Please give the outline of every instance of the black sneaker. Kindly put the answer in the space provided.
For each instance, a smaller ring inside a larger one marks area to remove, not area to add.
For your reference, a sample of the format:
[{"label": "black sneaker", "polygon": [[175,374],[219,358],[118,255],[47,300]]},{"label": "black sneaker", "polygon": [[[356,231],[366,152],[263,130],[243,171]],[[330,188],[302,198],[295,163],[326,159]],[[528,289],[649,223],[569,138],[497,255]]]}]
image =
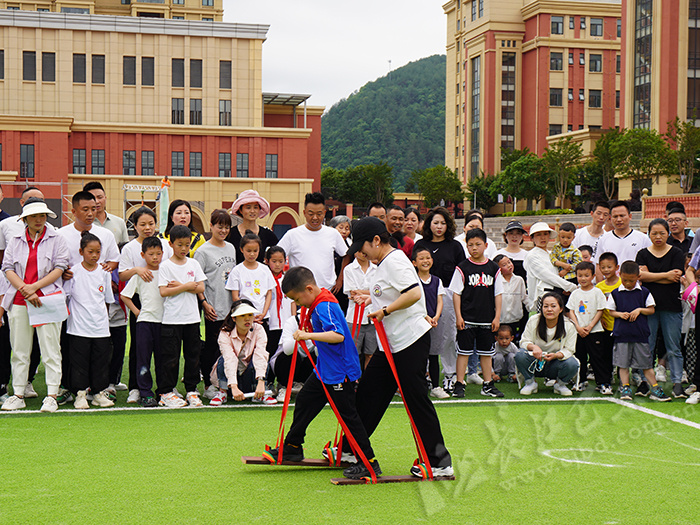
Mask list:
[{"label": "black sneaker", "polygon": [[493,381],[488,382],[484,382],[482,386],[481,395],[492,397],[498,397],[500,398],[505,396],[500,390],[496,388]]},{"label": "black sneaker", "polygon": [[159,404],[157,400],[153,396],[149,396],[147,397],[142,397],[140,398],[140,402],[141,406],[145,408],[149,408],[158,407]]},{"label": "black sneaker", "polygon": [[[343,470],[343,474],[346,478],[353,479],[359,479],[367,477],[371,477],[370,471],[368,469],[362,462],[358,462],[358,463]],[[382,472],[379,462],[375,459],[370,460],[370,464],[376,476],[380,476]]]},{"label": "black sneaker", "polygon": [[[283,451],[283,461],[300,462],[304,460],[303,447],[299,446],[294,446],[289,444],[285,444]],[[278,454],[279,453],[277,448],[265,451],[263,454],[264,457],[269,456],[275,464],[277,462]]]},{"label": "black sneaker", "polygon": [[688,397],[685,393],[680,382],[673,385],[673,397],[678,399],[679,398],[686,398]]},{"label": "black sneaker", "polygon": [[635,395],[638,396],[647,397],[650,391],[650,387],[646,381],[642,381],[637,388]]},{"label": "black sneaker", "polygon": [[457,381],[456,381],[453,388],[452,397],[459,398],[464,398],[465,396],[465,384],[461,382]]}]

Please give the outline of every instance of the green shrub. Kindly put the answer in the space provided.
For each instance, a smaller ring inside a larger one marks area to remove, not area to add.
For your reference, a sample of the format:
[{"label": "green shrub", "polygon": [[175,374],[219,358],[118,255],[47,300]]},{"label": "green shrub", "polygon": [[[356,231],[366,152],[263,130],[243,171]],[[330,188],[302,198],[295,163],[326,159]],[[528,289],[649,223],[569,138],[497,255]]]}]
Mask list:
[{"label": "green shrub", "polygon": [[529,211],[506,212],[502,216],[506,217],[523,216],[553,215],[574,214],[574,210],[570,209],[545,209],[547,210]]}]

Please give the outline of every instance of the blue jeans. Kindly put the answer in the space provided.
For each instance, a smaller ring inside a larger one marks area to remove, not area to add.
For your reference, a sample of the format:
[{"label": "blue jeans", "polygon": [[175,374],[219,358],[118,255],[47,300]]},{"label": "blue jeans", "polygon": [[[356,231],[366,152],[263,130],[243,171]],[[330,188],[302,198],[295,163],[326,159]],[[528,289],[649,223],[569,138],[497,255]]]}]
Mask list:
[{"label": "blue jeans", "polygon": [[[238,373],[237,382],[239,390],[244,393],[254,392],[257,384],[255,380],[255,370],[253,366],[252,359],[251,361],[243,373]],[[220,355],[216,363],[217,376],[219,380],[219,386],[221,390],[226,390],[228,386],[228,379],[225,372],[224,360],[223,356]]]},{"label": "blue jeans", "polygon": [[542,370],[533,374],[530,370],[530,365],[537,360],[525,350],[521,348],[515,356],[515,361],[518,371],[522,374],[526,381],[531,379],[535,376],[553,379],[558,379],[565,383],[571,380],[578,373],[579,367],[578,361],[573,357],[563,360],[556,359],[545,363]]},{"label": "blue jeans", "polygon": [[683,368],[683,359],[681,351],[682,312],[665,311],[661,310],[647,317],[650,331],[649,342],[650,349],[653,355],[655,349],[659,327],[661,324],[661,329],[667,354],[666,357],[670,371],[672,384],[681,383]]}]

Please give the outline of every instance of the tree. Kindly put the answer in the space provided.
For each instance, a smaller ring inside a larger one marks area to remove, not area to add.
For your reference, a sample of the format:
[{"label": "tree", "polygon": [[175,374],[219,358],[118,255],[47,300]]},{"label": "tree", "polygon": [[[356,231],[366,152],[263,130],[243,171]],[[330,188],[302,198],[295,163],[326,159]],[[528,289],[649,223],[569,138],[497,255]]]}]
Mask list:
[{"label": "tree", "polygon": [[602,178],[602,187],[606,200],[611,200],[616,191],[616,181],[615,174],[618,160],[614,154],[614,146],[620,139],[623,134],[618,128],[611,128],[605,132],[597,142],[592,154],[592,161],[596,166],[591,166],[585,171],[591,171],[599,174]]},{"label": "tree", "polygon": [[546,148],[542,158],[547,178],[553,181],[555,185],[560,207],[564,207],[564,201],[568,192],[569,185],[575,183],[575,179],[577,172],[581,169],[582,148],[580,144],[573,141],[570,136],[560,140]]},{"label": "tree", "polygon": [[461,182],[456,173],[444,166],[440,165],[434,167],[422,170],[415,170],[412,174],[409,180],[409,186],[416,189],[422,196],[426,207],[430,208],[439,204],[442,200],[453,202],[460,202],[464,200],[464,195]]},{"label": "tree", "polygon": [[505,170],[510,164],[524,156],[528,155],[530,152],[528,146],[521,150],[516,149],[510,150],[509,148],[501,147],[501,170]]},{"label": "tree", "polygon": [[675,172],[674,156],[668,144],[656,130],[638,129],[626,129],[621,135],[611,146],[611,150],[616,162],[617,172],[621,177],[635,181],[643,181],[651,179],[658,184],[659,175],[666,175]]},{"label": "tree", "polygon": [[696,162],[700,148],[700,128],[695,127],[692,121],[683,122],[677,116],[674,120],[669,122],[665,136],[671,146],[675,149],[674,156],[682,190],[685,193],[690,192],[693,184],[694,177],[697,172]]},{"label": "tree", "polygon": [[351,202],[361,207],[377,201],[387,204],[393,202],[392,185],[392,168],[385,163],[375,165],[365,165],[352,167],[345,170],[338,170],[326,167],[322,170],[321,179],[322,190],[326,198],[333,198],[345,202]]},{"label": "tree", "polygon": [[498,187],[502,188],[504,193],[516,198],[522,198],[532,200],[538,200],[551,194],[551,185],[546,178],[546,172],[543,160],[532,153],[528,153],[512,163],[496,177],[495,183]]},{"label": "tree", "polygon": [[465,198],[476,208],[489,209],[498,203],[497,198],[498,193],[502,193],[499,186],[496,183],[496,175],[484,175],[482,172],[482,176],[471,179],[467,185],[467,192]]}]

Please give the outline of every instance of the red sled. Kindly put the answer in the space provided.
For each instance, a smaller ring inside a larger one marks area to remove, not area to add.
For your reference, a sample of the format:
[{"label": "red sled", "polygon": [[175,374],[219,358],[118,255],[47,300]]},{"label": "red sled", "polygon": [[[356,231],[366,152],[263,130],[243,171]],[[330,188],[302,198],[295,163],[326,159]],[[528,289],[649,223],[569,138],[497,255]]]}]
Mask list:
[{"label": "red sled", "polygon": [[[377,484],[386,483],[418,482],[425,481],[447,481],[456,480],[455,476],[449,476],[437,477],[432,479],[426,478],[421,478],[411,475],[396,475],[392,476],[379,476],[375,479]],[[359,479],[337,478],[330,479],[334,485],[353,485],[372,484],[371,478],[367,477]]]}]

